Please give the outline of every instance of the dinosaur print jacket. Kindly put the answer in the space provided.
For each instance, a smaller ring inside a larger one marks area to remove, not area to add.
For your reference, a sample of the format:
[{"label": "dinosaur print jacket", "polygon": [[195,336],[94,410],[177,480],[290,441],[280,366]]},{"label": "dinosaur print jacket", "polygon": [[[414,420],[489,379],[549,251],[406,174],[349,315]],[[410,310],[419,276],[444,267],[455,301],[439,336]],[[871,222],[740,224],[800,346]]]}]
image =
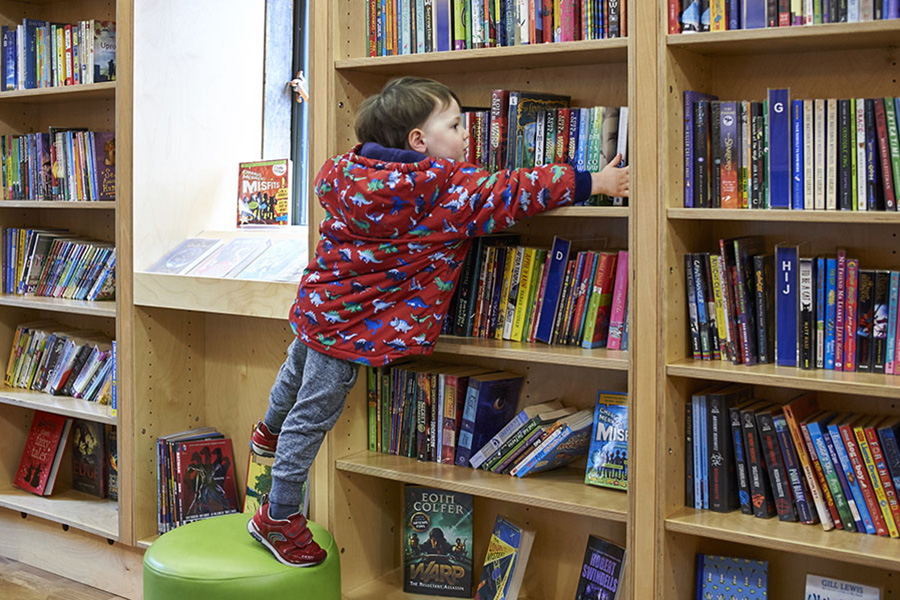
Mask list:
[{"label": "dinosaur print jacket", "polygon": [[590,175],[562,164],[490,174],[464,162],[427,157],[409,150],[387,149],[372,142],[325,162],[315,181],[315,192],[326,212],[314,258],[305,271],[289,316],[294,333],[308,346],[320,352],[361,364],[381,365],[412,354],[430,354],[442,328],[459,274],[472,238],[501,231],[526,216],[586,200],[590,193]]}]

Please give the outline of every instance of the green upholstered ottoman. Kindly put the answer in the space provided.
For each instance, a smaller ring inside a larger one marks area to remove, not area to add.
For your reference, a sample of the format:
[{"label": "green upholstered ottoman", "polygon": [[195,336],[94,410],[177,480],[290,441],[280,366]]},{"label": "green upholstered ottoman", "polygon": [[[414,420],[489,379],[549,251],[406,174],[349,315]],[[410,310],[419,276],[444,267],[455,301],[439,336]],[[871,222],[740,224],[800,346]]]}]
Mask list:
[{"label": "green upholstered ottoman", "polygon": [[304,598],[319,600],[341,600],[339,551],[331,535],[316,523],[308,522],[315,540],[328,554],[326,561],[319,565],[302,568],[284,566],[246,531],[250,514],[232,514],[191,523],[166,533],[156,540],[146,552],[143,562],[143,600],[277,600],[285,598]]}]

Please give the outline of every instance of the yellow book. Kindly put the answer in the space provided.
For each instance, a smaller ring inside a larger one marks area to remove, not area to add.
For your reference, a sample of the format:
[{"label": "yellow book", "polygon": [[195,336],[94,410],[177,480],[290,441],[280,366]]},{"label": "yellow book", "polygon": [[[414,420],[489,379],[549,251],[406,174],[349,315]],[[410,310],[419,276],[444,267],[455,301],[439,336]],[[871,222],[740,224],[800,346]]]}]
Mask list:
[{"label": "yellow book", "polygon": [[860,417],[853,421],[852,426],[853,431],[860,449],[860,454],[862,458],[869,476],[871,486],[873,490],[879,507],[889,533],[890,537],[895,538],[900,537],[900,532],[893,518],[881,480],[874,462],[871,451],[866,438],[864,427],[869,419],[866,417]]},{"label": "yellow book", "polygon": [[523,255],[520,279],[519,288],[514,315],[511,337],[511,341],[522,341],[525,317],[530,299],[531,282],[535,265],[535,256],[536,250],[533,248],[524,248]]},{"label": "yellow book", "polygon": [[727,30],[727,25],[725,5],[725,0],[710,0],[709,4],[710,12],[710,31],[723,31]]},{"label": "yellow book", "polygon": [[16,253],[16,265],[14,282],[13,283],[14,287],[12,291],[15,293],[18,287],[18,283],[21,279],[25,262],[26,244],[26,240],[28,236],[28,230],[24,228],[20,228],[18,231],[18,245]]},{"label": "yellow book", "polygon": [[[723,341],[727,339],[728,330],[728,326],[725,315],[724,297],[721,279],[719,275],[719,264],[720,256],[715,254],[710,254],[709,258],[712,281],[713,294],[715,302],[717,333],[720,347],[723,347]],[[722,355],[722,360],[729,360],[723,350]]]},{"label": "yellow book", "polygon": [[506,316],[506,310],[508,303],[510,283],[512,276],[516,253],[516,247],[507,247],[506,252],[503,279],[502,281],[498,311],[497,325],[494,338],[499,340],[503,339],[504,324]]}]

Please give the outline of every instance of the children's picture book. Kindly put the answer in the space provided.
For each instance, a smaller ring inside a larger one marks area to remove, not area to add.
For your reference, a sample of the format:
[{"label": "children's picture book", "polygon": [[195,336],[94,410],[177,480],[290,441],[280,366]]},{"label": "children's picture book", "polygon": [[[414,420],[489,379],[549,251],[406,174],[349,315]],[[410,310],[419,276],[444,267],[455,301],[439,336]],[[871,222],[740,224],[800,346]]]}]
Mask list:
[{"label": "children's picture book", "polygon": [[808,600],[881,600],[882,590],[878,588],[857,583],[845,581],[814,574],[807,574],[804,598]]},{"label": "children's picture book", "polygon": [[274,160],[253,162],[242,162],[239,166],[237,227],[254,226],[289,226],[291,222],[292,187],[291,180],[291,159]]},{"label": "children's picture book", "polygon": [[471,495],[432,488],[406,485],[402,539],[404,592],[411,593],[466,598],[472,598],[473,538],[473,500]]},{"label": "children's picture book", "polygon": [[201,262],[186,273],[192,276],[207,277],[233,277],[239,273],[269,247],[270,241],[264,238],[235,238],[211,254]]},{"label": "children's picture book", "polygon": [[495,521],[494,528],[488,546],[479,582],[476,591],[476,600],[515,600],[518,596],[535,535],[534,531],[522,528],[499,514]]},{"label": "children's picture book", "polygon": [[628,416],[627,393],[599,391],[594,412],[592,433],[586,471],[585,482],[589,484],[623,490],[628,490]]},{"label": "children's picture book", "polygon": [[231,440],[226,438],[179,442],[176,447],[175,460],[179,515],[183,524],[210,517],[238,512],[239,505]]},{"label": "children's picture book", "polygon": [[103,423],[75,419],[72,428],[72,488],[102,498],[107,497],[107,462],[106,437]]},{"label": "children's picture book", "polygon": [[161,258],[148,269],[149,272],[172,274],[183,274],[187,272],[223,245],[222,240],[207,238],[187,238]]},{"label": "children's picture book", "polygon": [[98,83],[108,81],[114,81],[116,77],[116,23],[109,21],[94,21],[93,58],[93,82]]},{"label": "children's picture book", "polygon": [[93,163],[94,167],[92,175],[96,178],[96,188],[94,192],[94,200],[115,200],[116,182],[115,175],[116,169],[115,154],[115,132],[102,132],[98,131],[89,133],[94,148]]},{"label": "children's picture book", "polygon": [[575,600],[594,600],[599,599],[614,600],[627,596],[620,591],[624,584],[623,572],[626,555],[626,549],[605,539],[589,534]]},{"label": "children's picture book", "polygon": [[39,495],[48,496],[52,493],[59,467],[71,427],[73,419],[64,416],[42,411],[35,411],[13,484],[26,491]]},{"label": "children's picture book", "polygon": [[270,246],[265,250],[234,277],[238,279],[270,281],[298,281],[303,269],[308,263],[307,241],[303,239],[295,239],[277,239],[272,241]]},{"label": "children's picture book", "polygon": [[768,565],[767,561],[700,554],[697,554],[697,592],[696,597],[703,600],[708,599],[725,598],[737,600],[759,600],[767,597],[767,575]]},{"label": "children's picture book", "polygon": [[[247,479],[242,513],[253,514],[267,501],[267,497],[271,490],[272,482],[272,469],[274,462],[274,457],[264,457],[249,451],[247,471],[246,469]],[[308,481],[303,484],[303,500],[298,509],[304,516],[308,516],[309,502],[309,486]]]}]

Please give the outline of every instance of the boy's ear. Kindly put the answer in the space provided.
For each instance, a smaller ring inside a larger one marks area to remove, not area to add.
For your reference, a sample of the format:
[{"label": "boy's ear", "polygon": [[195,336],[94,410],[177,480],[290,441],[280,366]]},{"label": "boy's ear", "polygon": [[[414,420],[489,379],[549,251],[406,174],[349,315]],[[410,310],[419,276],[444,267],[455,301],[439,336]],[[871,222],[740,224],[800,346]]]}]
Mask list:
[{"label": "boy's ear", "polygon": [[424,132],[418,128],[414,128],[409,133],[407,143],[410,149],[423,154],[426,153],[427,145],[424,136]]}]

